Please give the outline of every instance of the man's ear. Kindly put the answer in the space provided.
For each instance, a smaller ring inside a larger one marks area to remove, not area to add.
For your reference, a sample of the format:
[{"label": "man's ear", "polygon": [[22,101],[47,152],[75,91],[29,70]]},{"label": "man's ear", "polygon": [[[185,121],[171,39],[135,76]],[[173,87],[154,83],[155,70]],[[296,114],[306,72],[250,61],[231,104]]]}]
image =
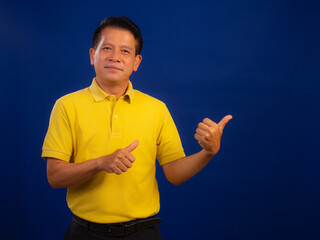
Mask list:
[{"label": "man's ear", "polygon": [[135,62],[133,70],[136,71],[137,71],[140,64],[142,60],[142,56],[141,55],[137,55],[136,57],[135,55]]},{"label": "man's ear", "polygon": [[90,61],[91,65],[94,65],[94,61],[95,51],[97,51],[93,48],[90,48],[89,53],[90,57]]}]

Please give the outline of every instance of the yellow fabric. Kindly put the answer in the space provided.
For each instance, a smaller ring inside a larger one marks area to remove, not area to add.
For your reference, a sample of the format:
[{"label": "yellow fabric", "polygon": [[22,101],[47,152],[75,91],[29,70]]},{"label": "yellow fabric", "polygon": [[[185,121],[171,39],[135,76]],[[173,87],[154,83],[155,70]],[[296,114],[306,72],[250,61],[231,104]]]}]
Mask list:
[{"label": "yellow fabric", "polygon": [[98,85],[94,79],[91,86],[58,99],[52,111],[48,131],[44,141],[42,154],[42,158],[55,158],[70,162],[78,163],[112,153],[117,149],[126,147],[132,143],[135,139],[139,139],[139,145],[132,153],[136,159],[132,167],[126,172],[119,175],[102,172],[98,173],[94,178],[77,187],[68,188],[67,198],[68,206],[74,214],[89,221],[101,223],[112,223],[128,221],[138,218],[144,218],[155,214],[160,210],[158,185],[155,176],[156,166],[155,161],[156,157],[161,165],[185,156],[177,129],[164,103],[143,93],[132,89],[131,81],[125,94],[116,101],[115,96],[106,94]]}]

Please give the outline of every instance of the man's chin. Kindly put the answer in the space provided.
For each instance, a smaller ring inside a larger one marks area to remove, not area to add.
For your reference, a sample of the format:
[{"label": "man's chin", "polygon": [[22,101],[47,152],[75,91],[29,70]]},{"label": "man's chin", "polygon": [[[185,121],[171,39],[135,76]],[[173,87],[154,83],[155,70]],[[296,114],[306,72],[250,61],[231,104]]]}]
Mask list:
[{"label": "man's chin", "polygon": [[113,83],[113,84],[127,82],[128,80],[121,79],[117,78],[108,77],[104,78],[103,79],[104,82]]}]

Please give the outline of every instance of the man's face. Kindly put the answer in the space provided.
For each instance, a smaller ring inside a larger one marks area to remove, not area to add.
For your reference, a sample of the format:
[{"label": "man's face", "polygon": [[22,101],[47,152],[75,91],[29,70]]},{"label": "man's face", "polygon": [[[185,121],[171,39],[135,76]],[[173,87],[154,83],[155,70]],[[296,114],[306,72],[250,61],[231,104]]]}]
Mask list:
[{"label": "man's face", "polygon": [[132,71],[137,71],[137,70],[142,59],[141,55],[135,55],[135,50],[136,42],[133,35],[130,31],[122,29],[110,27],[106,27],[101,33],[101,38],[99,43],[96,49],[92,48],[90,50],[90,56],[91,64],[94,65],[95,70],[97,79],[98,82],[113,83],[123,83],[128,81]]}]

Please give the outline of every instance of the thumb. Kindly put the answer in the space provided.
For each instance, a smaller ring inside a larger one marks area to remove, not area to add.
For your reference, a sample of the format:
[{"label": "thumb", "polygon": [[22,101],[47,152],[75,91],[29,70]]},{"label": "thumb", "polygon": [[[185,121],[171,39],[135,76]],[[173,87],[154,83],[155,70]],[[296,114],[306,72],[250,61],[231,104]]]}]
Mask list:
[{"label": "thumb", "polygon": [[139,140],[135,140],[135,141],[125,148],[124,149],[130,152],[132,152],[135,148],[136,150],[136,146],[137,147],[139,142],[137,141]]},{"label": "thumb", "polygon": [[225,126],[229,121],[230,120],[233,118],[232,115],[228,115],[224,117],[218,124],[218,126],[222,128],[222,130],[223,130]]}]

